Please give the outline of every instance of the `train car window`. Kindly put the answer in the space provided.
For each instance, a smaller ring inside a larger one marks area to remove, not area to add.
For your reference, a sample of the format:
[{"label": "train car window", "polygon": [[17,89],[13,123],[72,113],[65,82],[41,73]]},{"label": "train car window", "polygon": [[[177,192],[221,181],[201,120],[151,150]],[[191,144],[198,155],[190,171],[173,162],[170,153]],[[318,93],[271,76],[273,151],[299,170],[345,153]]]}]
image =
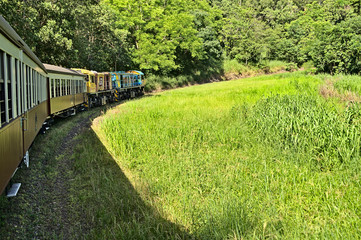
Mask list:
[{"label": "train car window", "polygon": [[61,95],[61,80],[59,79],[57,79],[58,83],[58,92],[57,97],[60,97]]},{"label": "train car window", "polygon": [[67,95],[67,80],[63,79],[62,78],[63,85],[64,83],[63,92],[64,90],[63,95]]},{"label": "train car window", "polygon": [[36,104],[36,100],[37,96],[35,95],[37,95],[36,91],[36,87],[37,83],[36,85],[37,80],[36,77],[36,73],[32,68],[32,87],[33,97],[32,101],[33,105],[31,106],[35,106]]},{"label": "train car window", "polygon": [[46,79],[41,75],[40,74],[41,84],[40,88],[41,92],[41,102],[45,101],[46,91],[45,93],[46,85]]},{"label": "train car window", "polygon": [[29,67],[27,67],[27,75],[28,79],[27,77],[28,91],[28,110],[32,108],[32,89],[31,91],[32,87],[31,89],[32,82],[31,75],[31,68]]},{"label": "train car window", "polygon": [[42,75],[40,74],[39,73],[40,83],[41,81],[40,89],[41,95],[40,102],[43,102],[45,99],[45,91],[44,91],[46,88],[46,81]]},{"label": "train car window", "polygon": [[38,74],[37,72],[38,84],[37,88],[38,94],[38,105],[41,101],[42,94],[41,90],[42,82],[40,76],[39,72]]},{"label": "train car window", "polygon": [[26,110],[26,74],[25,70],[26,71],[24,63],[21,62],[21,87],[22,103],[22,112],[24,113]]},{"label": "train car window", "polygon": [[47,96],[47,91],[50,91],[50,89],[47,89],[47,84],[48,78],[43,76],[44,85],[42,86],[44,87],[43,92],[43,101],[47,100],[48,94]]},{"label": "train car window", "polygon": [[32,73],[33,71],[33,94],[34,92],[33,100],[34,106],[37,105],[38,92],[37,91],[38,81],[36,71],[33,70]]},{"label": "train car window", "polygon": [[15,74],[16,86],[16,90],[17,108],[17,114],[20,115],[22,114],[21,105],[21,97],[20,90],[21,86],[20,75],[20,67],[19,60],[15,59]]},{"label": "train car window", "polygon": [[54,98],[57,97],[57,93],[58,95],[57,90],[57,81],[58,80],[54,79],[52,80],[54,85],[53,84],[54,90],[54,95],[53,96]]},{"label": "train car window", "polygon": [[4,52],[0,50],[0,128],[5,122],[5,94],[4,77],[4,72],[3,55],[5,54]]},{"label": "train car window", "polygon": [[12,80],[13,75],[11,57],[10,55],[7,55],[6,59],[7,63],[7,87],[8,97],[7,95],[8,103],[8,117],[7,121],[9,121],[14,118],[13,111],[13,88],[11,78]]},{"label": "train car window", "polygon": [[54,84],[53,88],[54,86],[54,97],[53,95],[54,98],[58,96],[58,83],[57,79],[53,79]]},{"label": "train car window", "polygon": [[62,79],[59,79],[60,92],[58,93],[60,93],[59,96],[63,96],[63,84],[64,86],[63,81]]},{"label": "train car window", "polygon": [[49,87],[50,95],[49,93],[50,98],[53,98],[54,96],[54,86],[53,79],[51,78],[48,79],[49,83]]},{"label": "train car window", "polygon": [[40,75],[41,81],[42,81],[41,88],[42,95],[41,96],[41,102],[45,101],[46,95],[46,87],[47,89],[46,78],[45,80],[44,76]]},{"label": "train car window", "polygon": [[63,96],[67,95],[66,94],[66,89],[67,85],[66,84],[66,80],[64,79],[62,79],[63,92]]},{"label": "train car window", "polygon": [[43,76],[39,74],[40,82],[41,83],[39,88],[41,93],[40,102],[42,102],[46,99],[44,99],[45,94],[44,89],[46,88],[46,84],[45,80]]},{"label": "train car window", "polygon": [[53,98],[54,96],[54,86],[53,79],[49,78],[49,84],[50,98]]},{"label": "train car window", "polygon": [[9,93],[11,99],[11,86],[9,83],[9,64],[8,57],[6,53],[3,54],[4,79],[5,100],[5,112],[6,122],[9,122],[10,117],[9,114]]},{"label": "train car window", "polygon": [[37,105],[38,92],[37,91],[38,82],[37,75],[35,70],[33,70],[33,86],[34,98],[33,96],[34,100],[34,106]]},{"label": "train car window", "polygon": [[63,78],[61,81],[62,81],[62,96],[65,96],[66,94],[66,82]]},{"label": "train car window", "polygon": [[33,106],[37,105],[37,99],[38,95],[37,90],[37,77],[36,72],[37,71],[33,70]]},{"label": "train car window", "polygon": [[38,73],[37,72],[38,78],[38,102],[39,104],[42,100],[42,90],[41,85],[42,87],[42,82],[41,75]]},{"label": "train car window", "polygon": [[41,88],[42,82],[40,76],[41,75],[37,72],[36,71],[37,79],[37,84],[38,82],[37,87],[37,104],[40,104],[42,95]]},{"label": "train car window", "polygon": [[60,97],[61,95],[61,79],[57,79],[58,83],[58,92],[57,97]]},{"label": "train car window", "polygon": [[31,69],[32,68],[28,67],[28,80],[27,78],[28,82],[28,110],[32,108],[32,82]]},{"label": "train car window", "polygon": [[36,87],[35,85],[36,93],[36,104],[37,106],[40,102],[40,96],[41,94],[39,89],[40,85],[40,80],[38,72],[35,72],[36,80],[36,85],[35,83]]},{"label": "train car window", "polygon": [[50,83],[52,84],[52,91],[51,89],[52,96],[51,94],[52,98],[55,98],[56,96],[56,80],[54,79],[50,79]]},{"label": "train car window", "polygon": [[30,86],[30,108],[34,107],[34,74],[33,69],[29,67],[29,74],[30,78],[29,76],[30,82],[29,81]]},{"label": "train car window", "polygon": [[27,104],[27,110],[31,109],[30,108],[31,99],[30,82],[30,69],[27,65],[26,67],[26,88]]},{"label": "train car window", "polygon": [[63,92],[63,88],[64,84],[62,79],[59,79],[59,83],[60,89],[59,96],[63,96],[64,95]]},{"label": "train car window", "polygon": [[14,58],[11,56],[9,56],[10,70],[10,74],[11,72],[9,79],[11,83],[11,93],[12,99],[11,97],[12,106],[11,104],[12,112],[12,117],[14,120],[17,116],[18,109],[17,104],[17,94],[16,73],[16,69],[15,58]]}]

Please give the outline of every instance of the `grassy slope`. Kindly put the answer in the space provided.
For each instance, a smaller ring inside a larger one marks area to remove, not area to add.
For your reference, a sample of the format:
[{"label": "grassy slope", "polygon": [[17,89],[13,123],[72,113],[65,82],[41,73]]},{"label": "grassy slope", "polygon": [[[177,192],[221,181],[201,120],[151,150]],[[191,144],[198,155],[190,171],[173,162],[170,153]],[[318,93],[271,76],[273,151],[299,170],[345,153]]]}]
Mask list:
[{"label": "grassy slope", "polygon": [[[318,96],[318,87],[321,82],[319,78],[296,73],[244,79],[237,81],[216,83],[169,91],[120,106],[95,124],[94,128],[107,148],[131,180],[145,201],[159,211],[163,217],[183,226],[196,237],[206,239],[277,237],[288,238],[351,238],[360,233],[361,222],[357,210],[361,207],[357,193],[360,189],[358,168],[355,160],[353,165],[339,164],[319,166],[316,160],[328,158],[307,150],[308,144],[292,147],[280,136],[277,127],[263,133],[254,123],[255,119],[270,118],[274,120],[275,116],[264,116],[251,107],[264,96],[301,94],[310,98],[309,104],[320,104],[325,111],[333,113],[336,117],[342,114],[342,109],[332,107],[333,103],[321,100]],[[304,142],[315,140],[306,138],[307,128],[300,137]],[[322,113],[313,108],[304,117]],[[308,108],[307,104],[299,105],[296,99],[294,107]],[[319,146],[310,144],[311,148],[317,150]],[[243,117],[249,110],[251,117]]]},{"label": "grassy slope", "polygon": [[[356,239],[360,234],[360,140],[359,115],[349,107],[346,112],[342,104],[336,104],[331,98],[326,101],[318,96],[318,87],[328,76],[315,77],[294,73],[215,83],[170,91],[117,106],[92,124],[102,142],[90,129],[78,124],[106,109],[95,109],[55,125],[49,133],[36,139],[31,153],[32,161],[30,169],[23,170],[16,176],[24,185],[18,198],[9,200],[0,199],[0,238],[11,239],[47,238],[92,239],[187,239],[280,238],[284,239],[309,238]],[[340,81],[332,84],[341,92],[350,84],[357,84],[357,79],[337,77]],[[79,135],[70,141],[68,135],[72,138],[74,132]]]}]

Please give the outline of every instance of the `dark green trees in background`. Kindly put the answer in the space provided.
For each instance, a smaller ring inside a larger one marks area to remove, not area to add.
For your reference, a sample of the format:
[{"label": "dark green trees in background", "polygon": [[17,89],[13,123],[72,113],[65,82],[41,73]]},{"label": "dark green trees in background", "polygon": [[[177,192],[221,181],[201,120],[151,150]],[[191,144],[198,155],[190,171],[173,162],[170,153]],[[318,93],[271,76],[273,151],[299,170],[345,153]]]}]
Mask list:
[{"label": "dark green trees in background", "polygon": [[95,69],[101,71],[118,69],[130,66],[132,62],[126,50],[127,46],[127,42],[124,37],[116,28],[114,23],[117,18],[111,10],[105,5],[101,5],[98,1],[86,0],[69,0],[45,1],[2,0],[0,3],[0,12],[43,62],[68,67],[84,67],[90,69]]},{"label": "dark green trees in background", "polygon": [[361,0],[355,0],[188,0],[44,0],[40,1],[30,0],[1,0],[0,5],[0,12],[22,37],[43,62],[70,67],[83,67],[99,71],[122,70],[133,68],[160,75],[201,75],[205,77],[222,72],[222,63],[224,59],[234,59],[243,64],[257,65],[267,60],[281,60],[294,63],[300,66],[307,62],[312,62],[319,72],[337,73],[341,72],[358,74],[361,69]]}]

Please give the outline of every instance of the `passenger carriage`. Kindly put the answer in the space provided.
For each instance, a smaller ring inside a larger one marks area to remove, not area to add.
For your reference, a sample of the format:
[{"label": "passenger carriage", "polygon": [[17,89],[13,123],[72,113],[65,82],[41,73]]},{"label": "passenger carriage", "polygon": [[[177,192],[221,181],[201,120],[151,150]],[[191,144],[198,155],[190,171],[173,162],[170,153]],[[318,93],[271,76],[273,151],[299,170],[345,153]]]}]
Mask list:
[{"label": "passenger carriage", "polygon": [[85,75],[74,70],[48,64],[44,64],[48,74],[47,78],[49,82],[49,99],[48,104],[49,108],[48,111],[50,116],[59,115],[64,116],[68,116],[75,113],[77,108],[86,102],[86,90]]},{"label": "passenger carriage", "polygon": [[[44,66],[26,44],[11,27],[1,15],[0,17],[0,117],[0,194],[4,191],[11,177],[15,172],[33,141],[36,136],[42,127],[42,125],[48,115],[46,81],[46,76],[47,72]],[[15,185],[10,193],[16,194],[20,185]]]}]

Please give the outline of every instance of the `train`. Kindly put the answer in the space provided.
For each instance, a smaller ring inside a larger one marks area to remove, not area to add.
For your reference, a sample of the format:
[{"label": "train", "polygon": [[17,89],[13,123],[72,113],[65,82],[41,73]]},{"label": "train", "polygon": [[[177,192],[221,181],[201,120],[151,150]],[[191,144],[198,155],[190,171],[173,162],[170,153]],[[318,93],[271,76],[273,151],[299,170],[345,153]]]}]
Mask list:
[{"label": "train", "polygon": [[22,183],[8,184],[21,164],[29,165],[29,156],[28,151],[39,132],[44,130],[45,123],[50,119],[56,116],[65,117],[73,115],[79,110],[103,105],[109,103],[144,95],[145,78],[142,72],[137,70],[108,72],[98,72],[80,68],[68,68],[47,64],[43,64],[5,19],[0,14],[0,193],[10,197],[15,197]]}]

